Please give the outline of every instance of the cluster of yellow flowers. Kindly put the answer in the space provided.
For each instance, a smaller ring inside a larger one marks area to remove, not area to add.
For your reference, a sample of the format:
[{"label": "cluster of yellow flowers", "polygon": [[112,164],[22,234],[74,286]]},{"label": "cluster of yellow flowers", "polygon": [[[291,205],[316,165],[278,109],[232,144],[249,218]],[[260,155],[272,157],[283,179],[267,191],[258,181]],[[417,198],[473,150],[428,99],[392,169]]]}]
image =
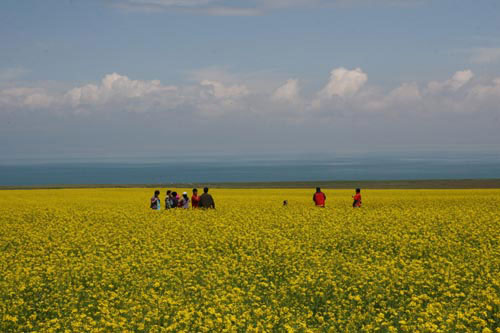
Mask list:
[{"label": "cluster of yellow flowers", "polygon": [[[231,332],[344,332],[378,331],[383,332],[500,332],[500,190],[363,190],[363,209],[351,208],[353,190],[326,190],[327,208],[315,208],[312,199],[313,190],[210,190],[217,203],[217,210],[170,210],[154,211],[149,208],[151,189],[82,189],[62,190],[0,191],[0,332],[167,332],[171,331],[200,332],[220,331]],[[288,200],[288,207],[282,207],[283,200]]]}]

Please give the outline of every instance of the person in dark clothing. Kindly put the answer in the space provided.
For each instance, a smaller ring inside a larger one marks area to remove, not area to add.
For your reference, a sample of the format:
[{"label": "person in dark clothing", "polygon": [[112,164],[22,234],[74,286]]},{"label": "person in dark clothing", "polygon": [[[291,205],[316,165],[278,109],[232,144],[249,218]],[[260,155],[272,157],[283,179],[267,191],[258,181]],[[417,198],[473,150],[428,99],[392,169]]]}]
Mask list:
[{"label": "person in dark clothing", "polygon": [[316,188],[316,192],[313,196],[313,200],[316,206],[319,207],[325,207],[326,195],[322,192],[321,191],[320,187],[318,187]]},{"label": "person in dark clothing", "polygon": [[157,190],[154,192],[154,196],[151,198],[150,203],[150,208],[154,210],[160,210],[160,197],[159,199],[160,192],[161,191]]},{"label": "person in dark clothing", "polygon": [[208,187],[205,187],[204,189],[204,193],[200,196],[199,205],[200,208],[208,208],[215,209],[215,204],[213,198],[209,193],[208,195]]},{"label": "person in dark clothing", "polygon": [[172,193],[171,195],[172,191],[171,190],[167,190],[165,201],[165,209],[169,209],[173,207],[171,205],[172,203],[171,201],[172,197]]},{"label": "person in dark clothing", "polygon": [[171,208],[178,208],[179,201],[178,197],[177,192],[172,192]]}]

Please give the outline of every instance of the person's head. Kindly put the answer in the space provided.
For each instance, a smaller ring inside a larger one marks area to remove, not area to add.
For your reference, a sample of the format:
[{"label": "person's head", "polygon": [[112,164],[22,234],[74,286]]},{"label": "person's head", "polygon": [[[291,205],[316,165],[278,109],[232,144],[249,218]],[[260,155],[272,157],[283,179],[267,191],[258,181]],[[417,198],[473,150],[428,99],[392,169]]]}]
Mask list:
[{"label": "person's head", "polygon": [[316,191],[317,193],[321,192],[321,188],[320,187],[316,187]]},{"label": "person's head", "polygon": [[356,188],[356,193],[360,193],[361,189],[360,191],[360,188]]},{"label": "person's head", "polygon": [[167,196],[170,196],[172,191],[171,190],[167,190],[167,193],[166,191]]},{"label": "person's head", "polygon": [[176,193],[175,191],[171,193],[173,197],[177,197],[177,191]]},{"label": "person's head", "polygon": [[193,195],[197,195],[198,192],[197,188],[194,188],[192,191]]},{"label": "person's head", "polygon": [[188,198],[188,196],[187,192],[184,192],[183,195],[184,198]]},{"label": "person's head", "polygon": [[209,190],[208,187],[204,187],[204,191],[203,189],[204,193],[208,193]]},{"label": "person's head", "polygon": [[157,197],[160,195],[160,191],[158,190],[157,189],[154,193],[154,196]]}]

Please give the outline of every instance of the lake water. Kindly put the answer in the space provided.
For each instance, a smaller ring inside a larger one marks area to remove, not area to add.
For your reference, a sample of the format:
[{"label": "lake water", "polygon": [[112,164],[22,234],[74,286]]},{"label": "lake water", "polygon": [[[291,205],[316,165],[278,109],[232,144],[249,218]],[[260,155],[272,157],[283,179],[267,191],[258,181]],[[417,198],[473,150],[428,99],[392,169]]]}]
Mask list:
[{"label": "lake water", "polygon": [[430,153],[379,153],[281,156],[262,156],[170,157],[154,159],[127,159],[48,161],[12,162],[0,164],[0,185],[38,185],[61,184],[141,184],[164,183],[202,183],[225,182],[344,180],[391,180],[500,178],[500,154],[489,152],[470,152],[466,153],[442,152]]}]

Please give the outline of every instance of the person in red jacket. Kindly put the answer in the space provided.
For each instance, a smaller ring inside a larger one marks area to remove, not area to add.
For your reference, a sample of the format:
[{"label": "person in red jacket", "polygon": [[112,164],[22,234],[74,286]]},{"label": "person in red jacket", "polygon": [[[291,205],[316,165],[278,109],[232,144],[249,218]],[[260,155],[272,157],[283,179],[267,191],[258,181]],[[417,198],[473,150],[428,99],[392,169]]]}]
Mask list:
[{"label": "person in red jacket", "polygon": [[353,197],[353,208],[360,208],[362,203],[361,198],[360,189],[358,188],[356,189],[356,193]]},{"label": "person in red jacket", "polygon": [[322,192],[321,191],[320,187],[318,187],[316,188],[316,192],[313,196],[313,200],[316,206],[319,207],[325,207],[326,195]]},{"label": "person in red jacket", "polygon": [[192,208],[199,208],[200,196],[198,196],[198,191],[195,187],[192,191],[192,199],[191,197]]}]

